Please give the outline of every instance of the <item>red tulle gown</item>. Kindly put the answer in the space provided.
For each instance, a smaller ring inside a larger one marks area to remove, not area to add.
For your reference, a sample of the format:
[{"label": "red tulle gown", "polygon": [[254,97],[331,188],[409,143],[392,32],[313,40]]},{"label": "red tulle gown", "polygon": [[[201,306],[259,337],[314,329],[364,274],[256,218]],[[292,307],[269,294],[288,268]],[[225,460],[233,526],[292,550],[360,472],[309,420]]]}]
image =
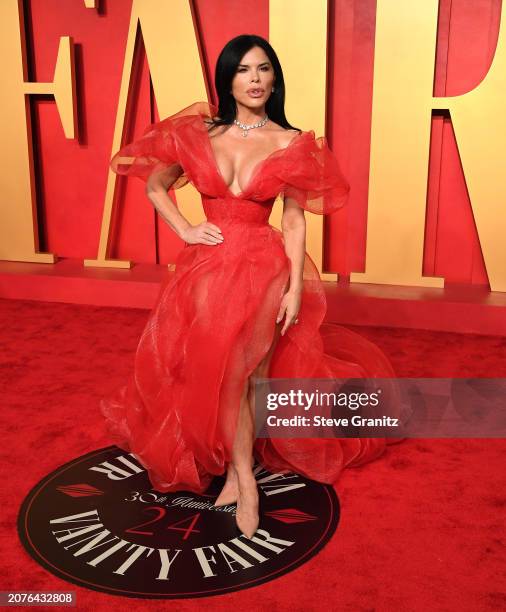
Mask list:
[{"label": "red tulle gown", "polygon": [[[132,375],[112,396],[102,399],[100,407],[108,429],[117,445],[134,454],[146,469],[153,487],[161,492],[185,490],[203,494],[215,475],[223,475],[231,458],[242,391],[249,376],[269,350],[273,339],[280,302],[289,283],[290,261],[285,253],[282,233],[268,224],[271,210],[278,193],[293,197],[304,210],[327,215],[344,206],[349,188],[324,137],[315,138],[314,130],[299,132],[286,148],[276,150],[257,165],[245,190],[237,196],[229,190],[217,166],[204,118],[216,115],[216,106],[198,101],[179,112],[147,127],[141,138],[121,148],[110,163],[115,173],[146,179],[153,170],[177,163],[185,170],[171,188],[180,188],[190,181],[201,194],[205,217],[220,228],[225,240],[219,245],[185,244],[177,258],[175,273],[162,285],[159,297],[149,316],[137,348]],[[299,324],[291,325],[279,340],[273,353],[268,376],[274,378],[396,377],[388,359],[374,343],[341,326],[322,322],[326,312],[326,298],[317,269],[306,252]],[[320,482],[334,483],[345,466],[358,466],[381,455],[390,439],[290,439],[256,438],[253,455],[269,472],[295,472]]]}]

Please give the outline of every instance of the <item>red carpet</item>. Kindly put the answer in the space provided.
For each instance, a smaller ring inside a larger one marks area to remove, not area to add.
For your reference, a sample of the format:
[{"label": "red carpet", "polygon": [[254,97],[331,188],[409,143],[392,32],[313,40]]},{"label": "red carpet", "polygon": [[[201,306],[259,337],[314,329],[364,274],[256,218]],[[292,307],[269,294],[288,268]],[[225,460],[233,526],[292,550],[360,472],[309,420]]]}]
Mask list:
[{"label": "red carpet", "polygon": [[[341,503],[341,521],[331,541],[316,557],[287,575],[253,588],[211,598],[141,602],[88,590],[54,577],[35,562],[18,542],[16,519],[20,504],[30,489],[49,472],[77,456],[110,444],[99,418],[99,399],[120,384],[130,371],[138,339],[148,311],[5,299],[0,301],[3,342],[1,369],[3,388],[2,432],[2,526],[1,590],[76,590],[78,610],[119,610],[130,604],[139,610],[159,609],[193,610],[211,606],[213,610],[234,610],[247,605],[248,609],[358,611],[497,610],[506,608],[506,560],[505,541],[506,468],[504,440],[409,440],[390,446],[380,459],[363,467],[346,470],[335,487]],[[388,354],[401,377],[506,377],[506,338],[384,328],[354,328],[378,344]]]}]

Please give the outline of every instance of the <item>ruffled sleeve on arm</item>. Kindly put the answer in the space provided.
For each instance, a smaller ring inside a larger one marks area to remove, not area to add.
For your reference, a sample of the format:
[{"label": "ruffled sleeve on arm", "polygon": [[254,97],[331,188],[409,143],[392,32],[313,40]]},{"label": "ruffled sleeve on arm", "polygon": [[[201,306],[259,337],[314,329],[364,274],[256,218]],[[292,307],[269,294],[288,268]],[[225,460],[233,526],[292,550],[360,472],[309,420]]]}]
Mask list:
[{"label": "ruffled sleeve on arm", "polygon": [[[178,165],[178,157],[174,134],[175,127],[171,116],[146,127],[139,138],[123,146],[111,159],[110,166],[115,173],[120,175],[135,176],[145,181],[155,171],[166,169],[174,165]],[[183,172],[171,186],[171,189],[182,187],[190,180]]]},{"label": "ruffled sleeve on arm", "polygon": [[284,158],[280,167],[283,181],[282,194],[286,197],[293,198],[303,209],[316,214],[330,214],[341,208],[346,204],[350,190],[349,184],[342,173],[337,158],[329,148],[325,136],[316,138],[313,130],[301,133],[300,142],[295,144]]}]

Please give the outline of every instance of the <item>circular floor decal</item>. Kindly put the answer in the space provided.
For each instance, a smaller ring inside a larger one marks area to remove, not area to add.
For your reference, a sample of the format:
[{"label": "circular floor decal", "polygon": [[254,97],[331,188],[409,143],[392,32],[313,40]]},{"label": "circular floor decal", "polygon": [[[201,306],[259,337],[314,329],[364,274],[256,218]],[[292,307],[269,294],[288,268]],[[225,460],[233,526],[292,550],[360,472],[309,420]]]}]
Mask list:
[{"label": "circular floor decal", "polygon": [[217,476],[203,496],[189,492],[161,493],[153,489],[144,468],[133,455],[113,445],[90,453],[65,464],[39,482],[23,501],[18,518],[18,530],[21,541],[31,556],[49,571],[65,580],[94,590],[131,597],[162,599],[199,597],[221,594],[258,585],[291,571],[313,557],[329,541],[337,526],[339,518],[339,503],[333,487],[314,482],[295,474],[271,474],[258,465],[255,469],[260,495],[260,526],[251,540],[242,535],[235,523],[235,504],[215,509],[213,505],[225,479]]}]

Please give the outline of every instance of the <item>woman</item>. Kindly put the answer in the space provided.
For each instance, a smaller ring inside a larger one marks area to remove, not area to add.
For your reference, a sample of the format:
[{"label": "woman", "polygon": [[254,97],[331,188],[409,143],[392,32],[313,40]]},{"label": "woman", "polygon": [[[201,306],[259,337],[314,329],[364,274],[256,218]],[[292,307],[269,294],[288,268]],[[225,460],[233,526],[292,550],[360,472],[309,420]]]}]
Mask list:
[{"label": "woman", "polygon": [[[292,128],[284,116],[284,77],[276,53],[265,39],[244,34],[231,40],[223,49],[217,62],[215,82],[219,98],[219,108],[200,101],[148,127],[141,138],[123,147],[110,161],[113,171],[146,180],[146,195],[166,222],[186,243],[176,262],[176,273],[164,284],[139,342],[133,376],[115,397],[101,402],[102,411],[120,446],[134,453],[146,468],[153,486],[160,491],[187,490],[203,494],[214,476],[226,473],[226,481],[215,505],[237,503],[236,523],[245,536],[252,537],[259,523],[259,496],[253,471],[254,455],[265,468],[282,473],[296,472],[322,482],[334,483],[343,467],[361,464],[380,455],[385,447],[385,439],[254,439],[254,382],[256,378],[284,378],[395,377],[390,364],[380,349],[359,335],[335,324],[322,324],[327,306],[317,269],[305,251],[305,210],[325,215],[343,206],[350,190],[324,137]],[[184,218],[166,192],[190,182],[200,191],[207,220],[194,227]],[[282,233],[267,223],[277,194],[284,195]]]}]

